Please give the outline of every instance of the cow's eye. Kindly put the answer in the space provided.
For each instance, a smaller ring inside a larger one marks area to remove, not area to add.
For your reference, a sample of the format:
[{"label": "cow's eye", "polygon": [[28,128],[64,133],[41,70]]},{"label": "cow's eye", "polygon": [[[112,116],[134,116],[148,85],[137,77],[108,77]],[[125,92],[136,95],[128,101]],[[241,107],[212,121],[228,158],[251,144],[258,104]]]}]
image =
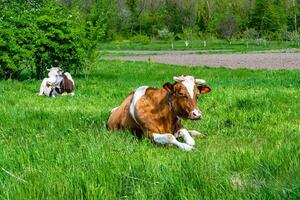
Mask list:
[{"label": "cow's eye", "polygon": [[182,92],[178,92],[179,96],[185,97],[186,95],[183,93]]}]

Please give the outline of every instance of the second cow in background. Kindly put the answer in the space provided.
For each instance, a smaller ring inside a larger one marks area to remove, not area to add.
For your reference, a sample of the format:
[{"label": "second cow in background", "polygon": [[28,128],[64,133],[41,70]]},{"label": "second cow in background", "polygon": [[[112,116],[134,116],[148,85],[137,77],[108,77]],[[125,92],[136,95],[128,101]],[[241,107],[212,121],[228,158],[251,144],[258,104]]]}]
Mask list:
[{"label": "second cow in background", "polygon": [[54,97],[58,95],[62,95],[66,93],[67,94],[74,95],[75,84],[70,73],[66,72],[64,72],[61,68],[55,67],[51,67],[53,68],[49,69],[48,78],[44,78],[41,84],[39,94],[40,96],[45,95],[50,97]]}]

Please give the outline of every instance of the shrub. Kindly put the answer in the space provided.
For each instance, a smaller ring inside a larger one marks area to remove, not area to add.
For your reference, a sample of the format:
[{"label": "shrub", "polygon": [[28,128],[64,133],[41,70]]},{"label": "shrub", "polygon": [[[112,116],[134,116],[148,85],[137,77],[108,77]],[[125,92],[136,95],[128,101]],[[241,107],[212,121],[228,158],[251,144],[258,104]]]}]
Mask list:
[{"label": "shrub", "polygon": [[259,45],[266,45],[267,44],[267,40],[263,38],[257,38],[255,41],[256,44]]},{"label": "shrub", "polygon": [[82,45],[83,43],[83,34],[80,29],[78,31],[69,19],[65,19],[65,18],[47,14],[48,15],[43,15],[37,18],[37,26],[40,34],[38,38],[35,43],[35,52],[36,74],[37,78],[42,78],[45,69],[53,66],[57,66],[69,71],[75,71],[79,68],[84,67],[85,50]]},{"label": "shrub", "polygon": [[142,35],[138,34],[138,35],[133,36],[129,39],[131,43],[132,42],[135,43],[139,43],[146,44],[150,42],[150,38],[148,36],[144,35]]},{"label": "shrub", "polygon": [[287,41],[291,41],[297,43],[298,46],[300,42],[300,34],[296,31],[292,31],[294,32],[285,32],[283,36],[283,39]]},{"label": "shrub", "polygon": [[179,38],[185,41],[185,45],[187,48],[189,44],[193,37],[193,30],[189,28],[183,29],[183,32],[180,34],[178,34]]},{"label": "shrub", "polygon": [[46,5],[39,7],[35,10],[26,8],[22,8],[23,4],[15,4],[0,13],[4,16],[0,23],[0,78],[19,78],[20,73],[25,71],[29,78],[42,78],[47,68],[54,66],[60,67],[66,70],[75,72],[84,69],[87,65],[91,66],[95,56],[95,52],[98,40],[104,37],[104,33],[105,25],[103,17],[95,18],[95,20],[87,23],[79,13],[74,12],[71,16],[64,7],[56,3]]},{"label": "shrub", "polygon": [[158,31],[158,35],[161,40],[167,41],[171,43],[171,47],[173,50],[174,46],[174,42],[175,38],[174,32],[171,32],[166,28],[163,29]]},{"label": "shrub", "polygon": [[230,15],[222,18],[217,25],[216,28],[217,33],[223,38],[228,40],[232,38],[233,36],[239,32],[239,26],[235,17],[236,16]]},{"label": "shrub", "polygon": [[14,9],[10,13],[8,10],[5,14],[6,18],[3,19],[1,23],[0,34],[0,78],[14,78],[18,76],[22,70],[28,70],[32,72],[35,67],[34,53],[35,47],[33,42],[37,39],[37,29],[35,25],[31,23],[32,17],[25,11],[22,16],[18,17],[18,18],[14,16]]},{"label": "shrub", "polygon": [[249,28],[249,29],[247,28],[243,33],[243,37],[248,40],[255,40],[259,35],[259,33],[253,28]]},{"label": "shrub", "polygon": [[165,28],[161,30],[158,30],[158,35],[161,40],[168,41],[173,38],[174,38],[174,33],[169,31],[167,28]]}]

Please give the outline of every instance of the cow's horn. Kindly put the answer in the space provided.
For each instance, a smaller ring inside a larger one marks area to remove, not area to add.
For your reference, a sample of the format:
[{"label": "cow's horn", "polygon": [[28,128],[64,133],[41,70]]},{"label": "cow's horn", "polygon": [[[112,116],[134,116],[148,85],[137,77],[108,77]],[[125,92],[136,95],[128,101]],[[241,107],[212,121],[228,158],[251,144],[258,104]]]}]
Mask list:
[{"label": "cow's horn", "polygon": [[185,79],[183,75],[179,76],[176,77],[175,75],[173,78],[174,81],[177,82],[184,81]]},{"label": "cow's horn", "polygon": [[195,83],[198,85],[205,85],[206,81],[202,79],[195,79]]},{"label": "cow's horn", "polygon": [[46,68],[47,71],[50,71],[50,69]]}]

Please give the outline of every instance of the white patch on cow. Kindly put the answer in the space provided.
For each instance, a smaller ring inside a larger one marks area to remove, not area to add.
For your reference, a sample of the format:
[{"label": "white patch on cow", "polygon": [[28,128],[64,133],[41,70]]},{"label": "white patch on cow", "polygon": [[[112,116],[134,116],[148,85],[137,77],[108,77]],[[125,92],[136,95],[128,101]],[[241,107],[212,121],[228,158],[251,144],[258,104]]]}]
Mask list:
[{"label": "white patch on cow", "polygon": [[175,81],[176,82],[182,82],[182,84],[187,88],[189,95],[190,93],[191,98],[193,98],[194,94],[195,78],[192,76],[185,76],[181,75],[183,76],[173,77],[174,82]]},{"label": "white patch on cow", "polygon": [[[50,96],[50,93],[52,89],[51,82],[52,80],[48,78],[44,78],[42,82],[40,87],[39,96],[46,95],[46,96]],[[53,95],[55,95],[54,93]]]},{"label": "white patch on cow", "polygon": [[179,136],[182,136],[186,144],[191,145],[189,146],[193,146],[195,145],[195,141],[194,140],[189,133],[187,129],[180,129],[179,132]]},{"label": "white patch on cow", "polygon": [[67,76],[66,77],[73,83],[73,86],[75,86],[75,83],[73,79],[72,78],[71,74],[67,72],[66,72],[63,74]]},{"label": "white patch on cow", "polygon": [[195,84],[193,76],[192,79],[187,79],[182,82],[182,83],[187,89],[192,99],[194,95],[194,88]]},{"label": "white patch on cow", "polygon": [[135,116],[135,108],[137,103],[141,97],[145,94],[146,90],[149,87],[147,86],[142,86],[138,88],[137,88],[134,93],[132,101],[130,105],[130,109],[129,110],[130,114],[136,123],[138,124],[138,123]]},{"label": "white patch on cow", "polygon": [[205,85],[206,81],[203,79],[195,79],[195,83],[198,85]]},{"label": "white patch on cow", "polygon": [[180,141],[176,140],[175,136],[169,133],[164,133],[166,134],[153,134],[153,138],[155,142],[162,144],[173,144],[177,146],[181,149],[185,151],[190,151],[194,149],[193,147],[187,144],[179,142]]},{"label": "white patch on cow", "polygon": [[44,87],[45,87],[47,82],[47,78],[44,78],[41,84],[39,92],[39,96],[45,95],[44,94]]}]

